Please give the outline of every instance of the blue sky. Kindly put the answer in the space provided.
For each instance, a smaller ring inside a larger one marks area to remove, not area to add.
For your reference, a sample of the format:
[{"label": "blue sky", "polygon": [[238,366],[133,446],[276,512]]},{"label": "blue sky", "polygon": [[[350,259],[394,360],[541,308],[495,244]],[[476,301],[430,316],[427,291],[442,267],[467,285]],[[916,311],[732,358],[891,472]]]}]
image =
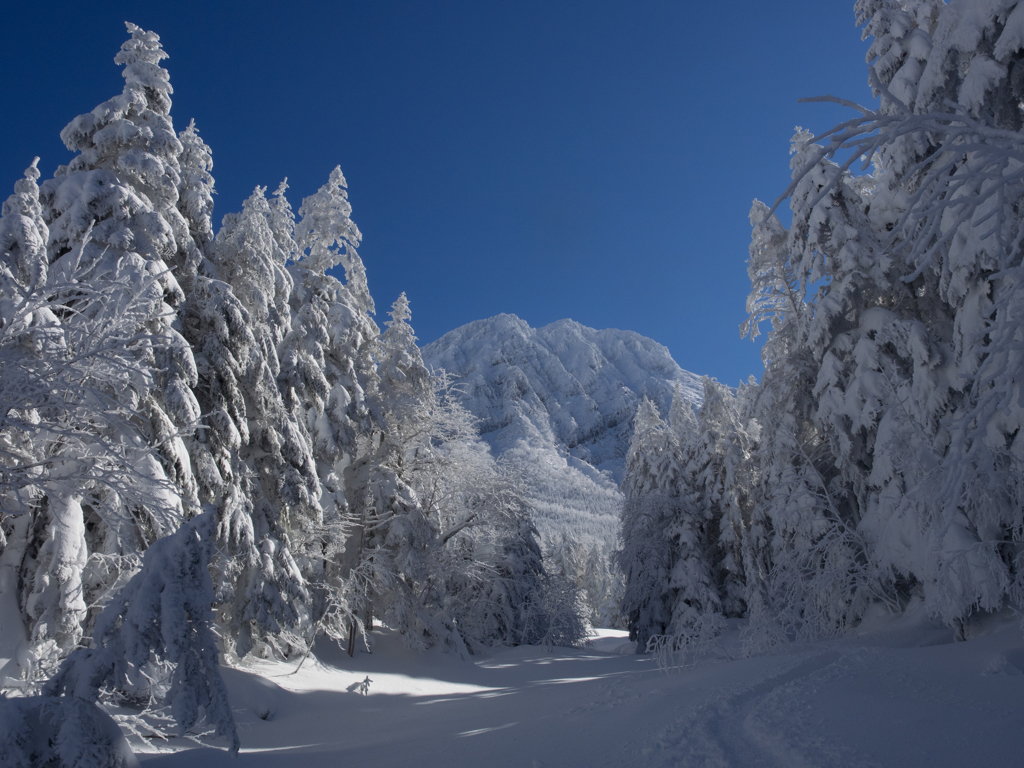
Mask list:
[{"label": "blue sky", "polygon": [[845,117],[839,107],[797,104],[798,98],[828,93],[869,103],[865,49],[849,2],[704,2],[654,0],[402,2],[105,2],[20,3],[5,10],[0,35],[0,105],[0,200],[36,154],[45,177],[70,157],[58,138],[63,125],[121,90],[120,68],[111,61],[125,38],[124,19],[160,34],[175,92],[172,114],[179,131],[192,117],[214,152],[217,218],[237,210],[256,184],[274,187],[287,175],[293,207],[319,187],[336,164],[345,171],[379,322],[401,290],[410,297],[417,336],[425,343],[466,322],[506,311],[538,326],[568,316],[589,326],[631,329],[664,343],[682,367],[732,384],[762,371],[758,346],[738,337],[749,283],[746,273],[750,202],[756,197],[772,202],[788,184],[788,141],[796,124],[820,131]]}]

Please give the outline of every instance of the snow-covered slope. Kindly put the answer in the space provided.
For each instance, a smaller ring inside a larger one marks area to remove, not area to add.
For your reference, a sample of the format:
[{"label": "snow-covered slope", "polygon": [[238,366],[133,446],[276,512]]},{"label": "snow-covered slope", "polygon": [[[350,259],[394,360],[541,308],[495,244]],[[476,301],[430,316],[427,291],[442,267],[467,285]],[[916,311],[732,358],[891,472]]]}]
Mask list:
[{"label": "snow-covered slope", "polygon": [[700,378],[680,368],[663,345],[633,332],[614,329],[594,330],[566,318],[536,330],[514,315],[504,314],[464,325],[425,347],[422,354],[429,367],[447,370],[459,384],[465,405],[480,421],[481,433],[496,455],[528,464],[535,482],[534,495],[538,510],[538,526],[546,538],[564,529],[609,543],[614,537],[621,476],[637,404],[646,395],[667,415],[676,382],[697,403],[701,391]]}]

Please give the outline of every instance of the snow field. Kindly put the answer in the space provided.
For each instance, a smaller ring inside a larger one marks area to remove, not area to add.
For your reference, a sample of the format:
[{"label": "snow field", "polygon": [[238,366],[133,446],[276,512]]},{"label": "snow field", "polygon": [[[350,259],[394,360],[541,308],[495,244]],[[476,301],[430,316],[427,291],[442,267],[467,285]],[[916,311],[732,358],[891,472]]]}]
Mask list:
[{"label": "snow field", "polygon": [[[1024,638],[1016,621],[1002,618],[965,643],[953,643],[951,631],[928,621],[918,609],[899,619],[872,617],[855,636],[808,646],[792,646],[773,656],[740,659],[740,622],[732,622],[717,654],[692,669],[659,670],[653,657],[635,655],[622,632],[598,629],[590,647],[580,650],[531,646],[496,650],[488,657],[467,662],[437,651],[420,654],[403,648],[399,637],[388,629],[372,632],[373,651],[350,658],[340,649],[322,642],[297,675],[294,663],[255,661],[224,673],[244,746],[236,761],[214,747],[192,748],[184,740],[134,745],[147,768],[293,765],[334,767],[355,764],[457,768],[461,766],[594,766],[831,767],[1015,765],[1024,751]],[[367,676],[371,681],[366,696],[357,691]]]}]

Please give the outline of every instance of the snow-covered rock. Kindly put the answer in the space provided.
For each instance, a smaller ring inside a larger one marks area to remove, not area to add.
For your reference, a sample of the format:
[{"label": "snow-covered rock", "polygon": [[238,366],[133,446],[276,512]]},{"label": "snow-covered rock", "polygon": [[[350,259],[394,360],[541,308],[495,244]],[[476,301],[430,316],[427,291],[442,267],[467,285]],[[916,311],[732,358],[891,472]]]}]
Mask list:
[{"label": "snow-covered rock", "polygon": [[449,372],[459,385],[464,405],[480,420],[480,431],[494,453],[513,461],[529,463],[535,482],[533,494],[538,513],[537,525],[545,538],[568,529],[583,538],[610,544],[614,541],[622,474],[637,405],[645,395],[667,416],[676,383],[698,404],[701,391],[700,377],[681,369],[664,346],[634,332],[615,329],[594,330],[566,318],[536,330],[514,315],[502,314],[457,328],[423,349],[426,365]]}]

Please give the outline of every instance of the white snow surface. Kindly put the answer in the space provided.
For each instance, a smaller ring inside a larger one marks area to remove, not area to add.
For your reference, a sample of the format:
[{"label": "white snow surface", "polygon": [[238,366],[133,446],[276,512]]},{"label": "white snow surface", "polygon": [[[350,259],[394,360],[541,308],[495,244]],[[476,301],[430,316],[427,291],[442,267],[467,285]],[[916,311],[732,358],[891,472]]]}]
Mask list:
[{"label": "white snow surface", "polygon": [[421,350],[428,368],[447,370],[460,388],[462,404],[480,420],[479,427],[493,453],[529,465],[539,530],[546,540],[564,531],[607,544],[614,543],[621,497],[619,489],[637,405],[645,395],[656,403],[663,416],[667,417],[676,383],[698,405],[702,394],[701,378],[680,368],[665,346],[634,332],[615,329],[594,330],[567,318],[535,330],[515,315],[502,314],[457,328]]},{"label": "white snow surface", "polygon": [[[350,658],[334,645],[320,643],[297,675],[294,663],[260,661],[225,673],[243,745],[237,760],[215,746],[196,747],[183,740],[134,739],[145,768],[197,768],[296,765],[330,768],[347,765],[468,767],[729,766],[831,767],[888,766],[932,768],[1018,764],[1024,751],[1024,635],[1017,619],[1005,617],[979,629],[968,642],[953,643],[951,631],[929,621],[918,606],[899,618],[871,616],[857,633],[835,641],[786,648],[772,657],[740,658],[738,621],[723,637],[719,650],[693,668],[661,670],[650,656],[636,656],[622,632],[600,629],[587,649],[524,647],[499,650],[467,662],[437,651],[421,655],[403,648],[398,637],[384,628],[372,633],[374,651]],[[367,694],[358,692],[368,677]]]}]

